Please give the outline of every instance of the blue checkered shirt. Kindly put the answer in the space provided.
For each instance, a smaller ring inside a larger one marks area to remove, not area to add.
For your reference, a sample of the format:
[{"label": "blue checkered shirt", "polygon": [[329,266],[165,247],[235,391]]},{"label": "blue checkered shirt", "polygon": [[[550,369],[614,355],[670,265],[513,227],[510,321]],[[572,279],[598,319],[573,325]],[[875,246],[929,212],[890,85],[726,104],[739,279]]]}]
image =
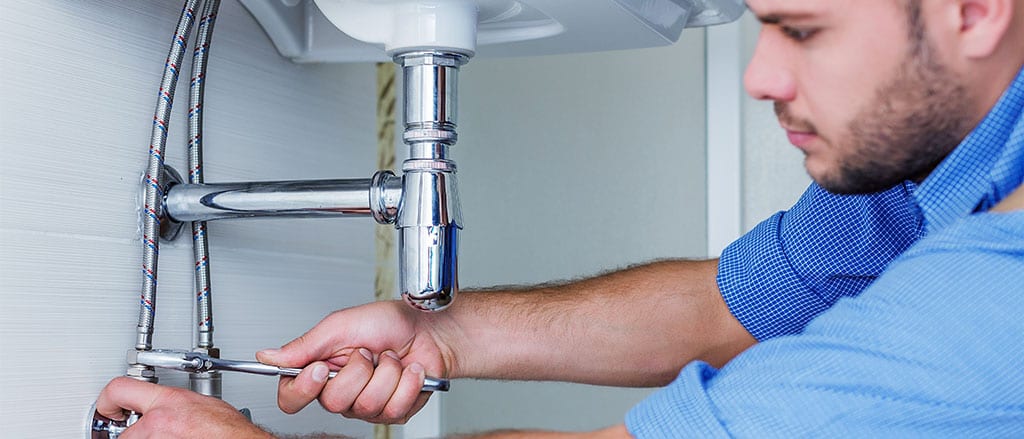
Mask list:
[{"label": "blue checkered shirt", "polygon": [[986,117],[918,188],[909,182],[880,194],[837,197],[813,185],[790,211],[774,215],[723,252],[718,282],[731,311],[760,342],[719,370],[699,361],[689,364],[671,385],[647,398],[627,414],[627,428],[638,438],[713,437],[741,436],[758,437],[1024,437],[1024,374],[1020,370],[1024,347],[1024,211],[997,214],[985,212],[1024,182],[1024,73],[1023,69]]}]

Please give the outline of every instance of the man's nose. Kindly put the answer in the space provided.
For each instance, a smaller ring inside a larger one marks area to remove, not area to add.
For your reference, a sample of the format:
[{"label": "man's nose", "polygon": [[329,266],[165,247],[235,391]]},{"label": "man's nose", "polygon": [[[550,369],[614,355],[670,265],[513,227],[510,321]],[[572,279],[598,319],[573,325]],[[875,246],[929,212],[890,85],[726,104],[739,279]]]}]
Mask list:
[{"label": "man's nose", "polygon": [[768,35],[766,30],[762,28],[754,53],[746,70],[744,78],[744,84],[749,96],[759,100],[771,100],[779,102],[790,102],[796,97],[796,86],[794,77],[791,70],[791,66],[787,64],[787,57],[781,49],[780,42]]}]

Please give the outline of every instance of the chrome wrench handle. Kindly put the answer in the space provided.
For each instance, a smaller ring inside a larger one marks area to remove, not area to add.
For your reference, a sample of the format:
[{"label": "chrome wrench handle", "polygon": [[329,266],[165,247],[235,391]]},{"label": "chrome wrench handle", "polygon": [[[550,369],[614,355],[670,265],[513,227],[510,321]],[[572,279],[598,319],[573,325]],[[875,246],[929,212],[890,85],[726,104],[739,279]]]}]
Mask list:
[{"label": "chrome wrench handle", "polygon": [[275,366],[253,361],[243,361],[214,358],[203,355],[198,358],[204,359],[204,371],[210,371],[214,370],[221,371],[231,371],[271,376],[275,376],[280,375],[279,371],[281,368]]},{"label": "chrome wrench handle", "polygon": [[[270,376],[297,376],[303,369],[295,368],[285,368],[253,361],[232,360],[217,358],[197,352],[178,350],[165,350],[157,349],[146,351],[140,351],[132,349],[128,351],[127,359],[129,363],[133,364],[191,372],[231,371]],[[450,387],[449,380],[426,376],[421,391],[448,391]],[[332,370],[327,377],[334,378],[338,373]]]},{"label": "chrome wrench handle", "polygon": [[[426,376],[423,384],[422,391],[429,391],[431,392],[440,391],[444,392],[449,390],[450,386],[449,380],[445,379],[440,379],[432,377]],[[282,376],[296,376],[303,370],[296,368],[290,368],[278,367],[278,374]],[[337,375],[337,371],[330,371],[327,378],[333,378]]]}]

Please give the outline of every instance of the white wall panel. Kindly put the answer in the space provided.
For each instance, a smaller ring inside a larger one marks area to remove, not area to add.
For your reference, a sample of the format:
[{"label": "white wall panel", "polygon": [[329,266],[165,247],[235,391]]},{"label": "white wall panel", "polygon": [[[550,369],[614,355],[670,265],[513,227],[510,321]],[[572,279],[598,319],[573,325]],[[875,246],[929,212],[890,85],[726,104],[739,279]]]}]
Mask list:
[{"label": "white wall panel", "polygon": [[[664,48],[562,56],[472,60],[462,71],[460,93],[459,143],[452,149],[458,163],[465,229],[461,239],[461,284],[466,287],[531,283],[578,278],[657,258],[704,256],[706,251],[705,116],[703,29],[687,30],[676,45]],[[617,389],[561,383],[506,383],[490,381],[457,381],[442,403],[445,432],[464,432],[505,427],[585,430],[621,423],[627,410],[651,391],[647,389]]]},{"label": "white wall panel", "polygon": [[[86,411],[106,381],[125,372],[124,352],[133,345],[141,281],[136,198],[145,161],[159,78],[181,4],[177,1],[6,1],[0,2],[0,168],[0,402],[4,437],[75,438],[83,436]],[[375,167],[373,68],[369,65],[297,65],[280,58],[257,24],[236,1],[226,0],[217,23],[209,70],[206,109],[206,181],[370,177]],[[226,220],[210,224],[216,340],[226,358],[250,358],[255,350],[278,345],[302,333],[330,310],[373,300],[373,220]],[[274,378],[225,375],[225,399],[237,406],[253,408],[256,421],[281,432],[332,431],[368,437],[371,426],[326,414],[315,404],[296,416],[287,416],[276,410]],[[188,238],[162,246],[155,343],[158,347],[185,348],[191,346],[192,265]],[[186,62],[171,124],[167,162],[184,170],[188,69]],[[183,376],[164,372],[161,382],[184,384]]]},{"label": "white wall panel", "polygon": [[[753,100],[745,92],[741,107],[743,123],[742,178],[743,232],[745,232],[779,210],[786,210],[797,200],[811,182],[803,166],[803,154],[788,141],[784,132],[780,127],[771,102]],[[743,42],[741,53],[742,64],[745,68],[753,54],[761,23],[749,12],[741,19]]]}]

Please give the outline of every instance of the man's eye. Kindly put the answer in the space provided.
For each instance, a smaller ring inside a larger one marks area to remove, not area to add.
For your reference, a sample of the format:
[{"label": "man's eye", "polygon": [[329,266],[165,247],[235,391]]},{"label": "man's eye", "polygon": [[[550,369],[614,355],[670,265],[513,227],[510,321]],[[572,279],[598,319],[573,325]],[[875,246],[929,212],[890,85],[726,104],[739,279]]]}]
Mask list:
[{"label": "man's eye", "polygon": [[782,26],[781,30],[785,36],[795,41],[800,42],[807,40],[816,34],[817,30],[815,29],[803,29],[790,27],[786,26]]}]

